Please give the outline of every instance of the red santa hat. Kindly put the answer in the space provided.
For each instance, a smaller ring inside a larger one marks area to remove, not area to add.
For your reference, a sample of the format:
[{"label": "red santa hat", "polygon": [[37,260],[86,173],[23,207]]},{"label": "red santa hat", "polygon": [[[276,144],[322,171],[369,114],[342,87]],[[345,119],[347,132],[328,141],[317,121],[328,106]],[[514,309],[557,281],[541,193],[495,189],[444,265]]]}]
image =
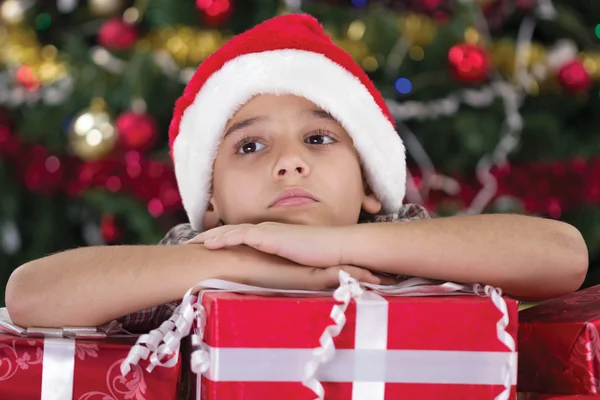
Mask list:
[{"label": "red santa hat", "polygon": [[227,122],[242,105],[258,94],[292,94],[306,98],[331,114],[346,130],[352,139],[361,159],[367,181],[382,205],[383,212],[395,212],[400,208],[405,194],[406,178],[405,151],[403,144],[395,129],[393,120],[382,96],[359,65],[327,36],[317,20],[309,15],[293,14],[270,19],[231,39],[201,64],[176,103],[174,114],[169,131],[169,137],[176,176],[183,204],[193,228],[200,231],[210,197],[213,165]]}]

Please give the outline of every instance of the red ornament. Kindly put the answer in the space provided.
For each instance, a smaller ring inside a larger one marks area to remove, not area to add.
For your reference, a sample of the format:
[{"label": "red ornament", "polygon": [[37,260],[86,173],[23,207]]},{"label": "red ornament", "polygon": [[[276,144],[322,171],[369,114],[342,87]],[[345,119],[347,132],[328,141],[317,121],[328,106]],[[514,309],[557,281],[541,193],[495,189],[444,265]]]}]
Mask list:
[{"label": "red ornament", "polygon": [[210,25],[218,25],[224,22],[229,18],[232,13],[232,7],[231,0],[196,0],[196,5],[201,12],[202,17],[205,22]]},{"label": "red ornament", "polygon": [[0,125],[12,130],[15,126],[15,122],[11,114],[11,112],[8,108],[4,106],[0,106]]},{"label": "red ornament", "polygon": [[557,198],[553,197],[549,197],[551,198],[546,199],[547,208],[547,212],[550,217],[551,218],[556,219],[560,218],[560,217],[562,213],[562,208],[560,202]]},{"label": "red ornament", "polygon": [[23,146],[19,137],[13,130],[12,125],[13,125],[12,121],[6,121],[5,123],[1,120],[2,116],[0,113],[0,156],[6,157],[9,159],[19,159],[21,155]]},{"label": "red ornament", "polygon": [[588,74],[580,60],[573,60],[562,65],[558,72],[558,79],[562,86],[569,92],[574,93],[584,92],[590,89],[592,82],[589,72]]},{"label": "red ornament", "polygon": [[440,7],[442,2],[442,0],[422,0],[421,3],[423,9],[430,12],[434,11]]},{"label": "red ornament", "polygon": [[176,188],[172,187],[169,185],[164,185],[161,189],[160,196],[160,200],[165,207],[165,209],[172,211],[177,209],[181,207],[181,199],[179,193]]},{"label": "red ornament", "polygon": [[495,31],[501,28],[505,22],[512,14],[514,10],[514,0],[479,0],[478,2],[481,6],[484,15],[487,20],[488,26],[490,30]]},{"label": "red ornament", "polygon": [[135,43],[138,37],[136,28],[120,19],[117,18],[107,21],[101,28],[99,32],[98,39],[99,43],[109,49],[114,50],[125,50],[131,48]]},{"label": "red ornament", "polygon": [[119,133],[120,146],[126,150],[134,150],[141,151],[146,150],[153,145],[157,137],[158,128],[155,120],[148,113],[137,113],[129,111],[120,115],[116,122],[116,126]]},{"label": "red ornament", "polygon": [[449,51],[448,56],[451,71],[455,78],[462,83],[481,83],[487,78],[489,71],[489,56],[485,49],[475,45],[464,43],[453,46]]},{"label": "red ornament", "polygon": [[33,91],[37,90],[40,86],[40,80],[33,68],[27,65],[22,65],[24,66],[19,67],[16,73],[16,78],[19,84],[27,90],[29,91]]},{"label": "red ornament", "polygon": [[63,171],[64,169],[61,161],[57,156],[49,155],[45,149],[40,146],[37,146],[32,149],[31,153],[27,158],[30,160],[25,169],[24,180],[28,189],[34,192],[38,192],[50,194],[60,189],[62,185]]},{"label": "red ornament", "polygon": [[109,214],[104,214],[101,219],[100,226],[101,235],[103,239],[106,243],[113,243],[119,240],[121,236],[121,232],[113,216]]},{"label": "red ornament", "polygon": [[164,214],[164,206],[161,201],[161,200],[157,198],[152,198],[148,203],[148,210],[151,216],[157,218]]},{"label": "red ornament", "polygon": [[516,5],[517,9],[518,9],[525,12],[529,12],[533,10],[534,6],[537,4],[538,0],[516,0]]},{"label": "red ornament", "polygon": [[439,22],[446,22],[454,12],[456,0],[387,0],[386,2],[392,10],[400,14],[407,12],[411,12],[419,14],[424,14],[435,19]]}]

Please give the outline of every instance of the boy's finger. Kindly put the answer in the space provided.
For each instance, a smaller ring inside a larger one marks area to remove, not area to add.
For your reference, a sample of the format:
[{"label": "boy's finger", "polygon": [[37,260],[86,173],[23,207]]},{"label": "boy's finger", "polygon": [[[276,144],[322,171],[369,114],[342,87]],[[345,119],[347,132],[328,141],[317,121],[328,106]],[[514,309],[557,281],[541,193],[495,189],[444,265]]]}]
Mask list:
[{"label": "boy's finger", "polygon": [[202,240],[197,237],[199,236],[196,236],[184,242],[184,244],[201,244],[202,242]]},{"label": "boy's finger", "polygon": [[339,268],[347,272],[354,278],[360,281],[376,284],[381,284],[381,279],[368,270],[363,268],[352,266],[342,266]]},{"label": "boy's finger", "polygon": [[184,243],[192,243],[199,243],[201,244],[210,239],[218,237],[227,234],[229,231],[236,230],[244,225],[225,225],[208,230],[200,233],[190,240]]}]

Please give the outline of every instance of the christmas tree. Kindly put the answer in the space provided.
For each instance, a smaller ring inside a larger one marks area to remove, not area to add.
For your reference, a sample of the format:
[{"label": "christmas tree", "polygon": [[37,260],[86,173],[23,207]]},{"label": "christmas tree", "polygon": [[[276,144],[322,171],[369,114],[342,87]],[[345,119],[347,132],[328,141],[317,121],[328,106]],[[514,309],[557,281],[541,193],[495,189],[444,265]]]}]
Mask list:
[{"label": "christmas tree", "polygon": [[127,243],[155,243],[174,225],[185,220],[168,150],[167,131],[174,103],[197,66],[233,35],[281,13],[306,12],[320,19],[329,35],[364,68],[385,96],[407,148],[410,172],[406,202],[424,204],[435,216],[499,212],[524,213],[566,221],[581,229],[590,250],[591,266],[586,285],[600,282],[595,265],[600,255],[600,154],[598,82],[600,78],[600,4],[587,0],[286,0],[72,0],[44,1],[6,0],[0,3],[0,283],[3,288],[12,271],[24,262],[76,246]]}]

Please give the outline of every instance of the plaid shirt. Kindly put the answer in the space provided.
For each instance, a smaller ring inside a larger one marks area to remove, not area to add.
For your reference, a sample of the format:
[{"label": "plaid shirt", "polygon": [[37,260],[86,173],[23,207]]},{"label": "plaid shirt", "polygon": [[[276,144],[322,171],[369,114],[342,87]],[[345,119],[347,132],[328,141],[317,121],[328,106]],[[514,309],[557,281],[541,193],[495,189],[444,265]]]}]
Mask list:
[{"label": "plaid shirt", "polygon": [[[123,317],[118,320],[126,330],[133,332],[146,332],[156,328],[164,321],[170,318],[181,300],[177,300],[165,304],[151,307],[131,314]],[[430,219],[428,211],[422,206],[415,204],[408,204],[402,206],[398,212],[390,214],[375,215],[365,219],[361,219],[358,223],[377,223],[404,222],[416,220]],[[171,229],[160,242],[161,245],[177,245],[182,244],[196,236],[200,232],[192,229],[189,223],[185,223],[176,226]]]}]

